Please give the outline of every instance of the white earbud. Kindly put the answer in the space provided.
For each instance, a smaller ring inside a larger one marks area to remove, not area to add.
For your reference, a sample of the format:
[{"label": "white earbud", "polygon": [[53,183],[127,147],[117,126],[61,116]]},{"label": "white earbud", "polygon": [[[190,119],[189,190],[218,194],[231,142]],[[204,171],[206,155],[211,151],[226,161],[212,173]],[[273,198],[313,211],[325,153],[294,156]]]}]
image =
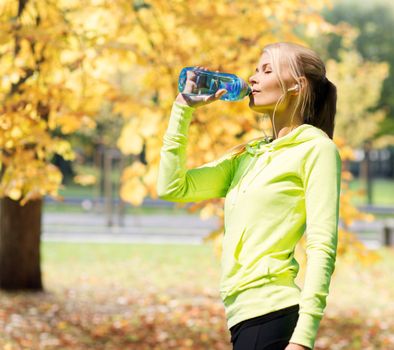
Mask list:
[{"label": "white earbud", "polygon": [[294,91],[299,91],[299,86],[297,83],[293,88],[289,88],[287,91],[289,92]]}]

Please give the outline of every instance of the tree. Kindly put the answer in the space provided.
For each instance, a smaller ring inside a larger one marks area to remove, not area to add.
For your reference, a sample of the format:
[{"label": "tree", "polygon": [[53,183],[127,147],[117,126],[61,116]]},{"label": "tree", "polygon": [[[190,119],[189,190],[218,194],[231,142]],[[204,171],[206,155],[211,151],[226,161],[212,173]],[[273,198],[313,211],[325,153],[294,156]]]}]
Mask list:
[{"label": "tree", "polygon": [[[386,62],[390,67],[394,67],[394,55],[392,41],[392,33],[394,29],[394,6],[392,1],[386,0],[377,0],[370,2],[362,2],[355,0],[342,0],[340,1],[335,1],[335,4],[329,11],[326,9],[322,11],[323,17],[330,23],[336,25],[342,23],[351,25],[358,33],[354,40],[354,49],[358,52],[360,56],[357,60],[369,61],[372,63]],[[391,68],[388,72],[388,78],[384,80],[381,93],[373,109],[376,111],[384,111],[387,117],[381,120],[378,125],[378,130],[375,131],[376,138],[380,140],[378,144],[375,140],[375,147],[382,147],[394,144],[392,137],[394,133],[394,70]],[[328,56],[336,60],[340,60],[341,48],[345,46],[344,37],[333,33],[322,39],[327,48]],[[371,84],[373,79],[369,79]]]},{"label": "tree", "polygon": [[366,61],[353,47],[353,41],[338,51],[339,60],[329,59],[326,64],[328,73],[331,79],[337,87],[338,91],[337,113],[336,120],[336,135],[346,140],[347,144],[354,148],[362,147],[365,141],[372,141],[374,146],[385,145],[391,141],[394,145],[394,136],[390,135],[386,135],[376,138],[381,123],[386,117],[386,113],[384,109],[377,109],[375,108],[380,98],[383,84],[389,73],[389,65],[385,62],[374,62]]},{"label": "tree", "polygon": [[[130,19],[130,30],[117,40],[133,48],[139,68],[138,73],[129,79],[136,91],[114,102],[114,112],[122,114],[127,120],[118,143],[119,148],[126,154],[139,154],[145,146],[147,163],[135,162],[124,170],[121,195],[124,200],[138,206],[147,195],[157,199],[155,187],[162,139],[167,123],[169,111],[177,93],[177,81],[179,73],[184,66],[203,65],[215,70],[234,73],[246,79],[251,75],[258,60],[264,45],[276,41],[290,41],[304,43],[294,32],[294,28],[301,27],[315,35],[336,31],[336,27],[324,22],[318,13],[323,6],[321,2],[312,2],[307,9],[300,1],[283,2],[259,1],[242,2],[221,0],[213,2],[205,0],[197,3],[189,1],[170,2],[155,0],[151,1],[134,1],[134,12]],[[188,166],[193,167],[212,160],[236,144],[243,142],[260,134],[257,115],[250,110],[243,102],[216,104],[200,108],[195,113],[189,132]],[[132,69],[128,66],[125,74]]]},{"label": "tree", "polygon": [[[50,162],[55,153],[67,160],[74,160],[74,152],[69,142],[62,137],[84,128],[94,128],[96,116],[103,101],[116,97],[117,90],[115,82],[110,79],[115,66],[107,63],[115,61],[119,52],[105,46],[117,33],[117,26],[108,31],[109,24],[106,19],[114,8],[105,8],[106,3],[92,6],[85,2],[70,2],[43,0],[21,0],[14,2],[0,2],[0,74],[2,78],[0,86],[0,121],[0,151],[1,171],[0,194],[1,198],[0,225],[0,289],[42,289],[39,248],[42,204],[42,197],[46,195],[61,199],[58,193],[62,178],[59,169]],[[128,52],[121,52],[124,57]],[[116,25],[122,26],[117,20]]]},{"label": "tree", "polygon": [[[201,65],[227,72],[232,72],[246,79],[252,72],[265,44],[276,41],[292,41],[307,45],[307,37],[316,41],[326,34],[334,32],[347,38],[349,25],[333,26],[323,20],[318,13],[319,6],[315,3],[314,11],[305,8],[297,1],[280,3],[266,2],[259,7],[260,2],[233,2],[217,1],[213,3],[201,1],[190,11],[186,1],[167,3],[160,1],[141,2],[135,8],[135,23],[129,39],[134,47],[141,74],[140,78],[134,82],[140,91],[115,102],[114,111],[123,114],[127,120],[118,143],[121,150],[126,154],[138,154],[145,145],[147,163],[135,162],[123,172],[121,195],[124,200],[138,206],[147,195],[157,199],[156,189],[157,169],[160,155],[159,150],[162,144],[162,136],[168,123],[169,110],[177,92],[177,77],[183,66]],[[261,128],[270,130],[271,126],[263,120],[259,125],[258,116],[249,110],[245,104],[239,103],[219,103],[196,109],[189,130],[189,140],[187,152],[187,167],[191,168],[212,160],[222,154],[235,145],[261,135]],[[199,211],[202,218],[214,215],[221,218],[222,226],[208,236],[207,240],[216,240],[218,254],[223,231],[223,199],[217,199],[196,203],[189,207],[190,212]],[[347,210],[342,212],[348,222],[357,218],[371,219],[371,216],[362,215],[349,203],[344,203]],[[341,243],[357,239],[345,230],[341,230],[340,252],[345,252],[347,245]],[[351,157],[350,148],[338,137],[337,142],[344,151],[344,159]],[[356,254],[372,256],[361,243],[356,249]],[[344,185],[344,199],[355,194]],[[146,96],[153,96],[153,101],[147,101]],[[256,12],[256,8],[261,8],[261,12]],[[184,203],[176,203],[180,208]],[[376,82],[380,87],[381,79]],[[344,177],[350,175],[344,171]]]},{"label": "tree", "polygon": [[[61,199],[58,193],[62,178],[59,169],[50,162],[55,153],[69,161],[75,158],[72,146],[65,136],[85,128],[95,128],[97,117],[103,105],[111,106],[113,115],[124,119],[125,123],[118,145],[126,155],[143,155],[144,160],[135,162],[123,172],[121,195],[123,199],[138,206],[147,195],[157,199],[156,181],[162,137],[167,124],[169,109],[176,95],[178,74],[183,66],[200,64],[211,68],[235,73],[245,78],[251,74],[265,44],[276,41],[304,42],[293,29],[299,27],[316,36],[338,30],[323,20],[319,14],[324,2],[311,2],[307,9],[300,0],[282,3],[258,0],[247,2],[220,0],[214,2],[183,0],[177,2],[157,0],[146,1],[140,0],[96,1],[21,0],[14,2],[0,2],[0,71],[2,79],[0,86],[0,155],[1,169],[0,188],[1,206],[0,229],[0,289],[41,289],[39,245],[42,197],[46,195]],[[212,160],[234,145],[248,140],[261,134],[256,115],[242,103],[228,103],[199,108],[191,125],[188,166],[193,167]],[[128,90],[122,89],[116,80],[120,73]],[[21,258],[29,255],[28,249],[32,252],[30,260]],[[15,274],[15,265],[20,270]]]}]

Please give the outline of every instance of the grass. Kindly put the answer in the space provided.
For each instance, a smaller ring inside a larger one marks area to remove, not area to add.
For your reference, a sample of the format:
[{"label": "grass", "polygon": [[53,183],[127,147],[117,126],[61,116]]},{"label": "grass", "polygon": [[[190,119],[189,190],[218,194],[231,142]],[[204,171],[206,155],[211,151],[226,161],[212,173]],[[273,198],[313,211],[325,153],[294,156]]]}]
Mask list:
[{"label": "grass", "polygon": [[[83,273],[92,277],[96,277],[101,285],[107,284],[116,281],[125,285],[138,285],[138,282],[148,281],[156,287],[170,288],[176,285],[181,281],[186,281],[194,288],[200,289],[206,286],[214,288],[219,279],[220,269],[220,260],[214,253],[212,241],[202,245],[172,244],[108,244],[43,242],[41,246],[42,261],[47,282],[51,284],[56,280],[56,284],[73,285]],[[348,282],[352,281],[352,289],[356,288],[357,283],[364,274],[372,273],[371,280],[376,278],[375,285],[364,285],[366,289],[370,288],[371,292],[375,293],[376,282],[379,278],[394,297],[394,278],[392,272],[394,268],[394,248],[383,247],[376,251],[382,257],[382,261],[366,269],[362,265],[349,267],[339,256],[335,273],[340,281],[344,277],[341,283],[344,288],[349,288]],[[370,299],[371,305],[380,301]],[[349,275],[350,270],[357,270],[357,274],[353,273]],[[351,293],[348,298],[358,297]]]},{"label": "grass", "polygon": [[[394,181],[387,179],[375,179],[372,184],[372,203],[376,205],[389,206],[394,206]],[[355,179],[350,182],[350,189],[356,190],[361,189],[366,189],[365,181],[360,179]],[[362,205],[367,204],[367,193],[353,198],[352,203],[355,205]]]},{"label": "grass", "polygon": [[[97,282],[101,285],[122,284],[123,287],[144,286],[152,285],[154,289],[167,289],[177,285],[182,281],[188,281],[190,287],[200,289],[206,286],[214,286],[213,281],[219,279],[219,262],[214,256],[212,244],[200,245],[182,245],[134,244],[84,244],[43,242],[42,247],[43,264],[45,268],[45,275],[47,282],[58,280],[57,285],[72,285],[83,276],[89,276],[90,282],[94,284]],[[195,267],[198,261],[198,268]]]},{"label": "grass", "polygon": [[[125,214],[136,215],[183,215],[188,213],[186,208],[167,207],[135,207],[128,204],[125,209]],[[44,203],[44,212],[53,213],[83,213],[88,212],[83,209],[81,205],[74,204],[58,203]],[[102,212],[105,210],[104,209],[94,209],[93,212]],[[113,215],[117,215],[116,208],[113,208]]]}]

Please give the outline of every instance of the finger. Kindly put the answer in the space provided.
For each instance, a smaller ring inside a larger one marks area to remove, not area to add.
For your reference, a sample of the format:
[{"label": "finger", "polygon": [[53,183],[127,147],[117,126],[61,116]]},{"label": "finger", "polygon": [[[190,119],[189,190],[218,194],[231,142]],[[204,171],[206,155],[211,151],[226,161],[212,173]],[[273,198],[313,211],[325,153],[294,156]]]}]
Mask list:
[{"label": "finger", "polygon": [[182,92],[187,93],[191,93],[197,88],[197,84],[192,80],[187,80],[185,86],[184,91]]},{"label": "finger", "polygon": [[219,99],[220,98],[227,93],[227,90],[225,89],[222,89],[218,90],[215,94],[215,98]]},{"label": "finger", "polygon": [[216,93],[210,95],[205,98],[206,103],[207,102],[211,102],[219,99],[228,91],[225,89],[221,89],[217,91],[216,92]]}]

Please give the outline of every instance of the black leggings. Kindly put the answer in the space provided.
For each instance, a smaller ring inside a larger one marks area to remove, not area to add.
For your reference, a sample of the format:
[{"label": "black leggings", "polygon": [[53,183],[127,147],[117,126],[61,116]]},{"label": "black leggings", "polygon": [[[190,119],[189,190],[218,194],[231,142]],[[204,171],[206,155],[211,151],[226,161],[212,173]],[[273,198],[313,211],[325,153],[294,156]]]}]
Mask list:
[{"label": "black leggings", "polygon": [[231,336],[231,341],[233,345],[233,350],[284,350],[288,344],[298,320],[299,305],[298,304],[250,319],[241,322],[230,328]]}]

